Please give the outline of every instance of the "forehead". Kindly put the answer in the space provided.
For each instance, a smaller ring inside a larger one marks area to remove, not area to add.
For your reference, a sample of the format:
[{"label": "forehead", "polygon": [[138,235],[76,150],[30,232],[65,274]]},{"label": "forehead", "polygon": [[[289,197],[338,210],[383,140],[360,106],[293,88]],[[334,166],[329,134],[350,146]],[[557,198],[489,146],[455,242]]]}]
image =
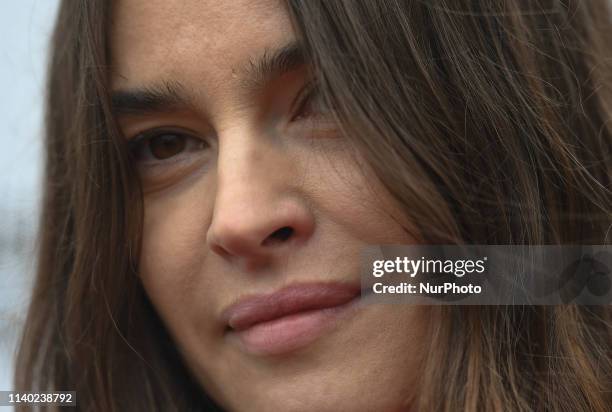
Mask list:
[{"label": "forehead", "polygon": [[112,70],[112,83],[114,88],[132,87],[176,79],[188,87],[198,85],[212,91],[217,85],[239,80],[235,69],[254,56],[260,55],[262,50],[276,48],[294,39],[289,17],[282,1],[276,0],[119,0],[114,3],[112,25],[110,35]]}]

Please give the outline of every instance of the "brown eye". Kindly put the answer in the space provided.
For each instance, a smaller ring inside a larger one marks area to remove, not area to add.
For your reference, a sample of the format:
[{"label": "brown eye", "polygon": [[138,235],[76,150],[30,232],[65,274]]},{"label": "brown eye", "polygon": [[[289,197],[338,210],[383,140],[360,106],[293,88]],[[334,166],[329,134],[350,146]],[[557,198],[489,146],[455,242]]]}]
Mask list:
[{"label": "brown eye", "polygon": [[151,154],[157,159],[167,159],[180,153],[186,148],[186,139],[184,135],[170,134],[162,134],[149,139],[149,145]]},{"label": "brown eye", "polygon": [[130,154],[134,160],[144,163],[158,163],[168,159],[185,155],[189,152],[194,152],[208,148],[208,143],[201,139],[177,132],[169,131],[161,131],[148,133],[134,139],[129,144],[129,148]]}]

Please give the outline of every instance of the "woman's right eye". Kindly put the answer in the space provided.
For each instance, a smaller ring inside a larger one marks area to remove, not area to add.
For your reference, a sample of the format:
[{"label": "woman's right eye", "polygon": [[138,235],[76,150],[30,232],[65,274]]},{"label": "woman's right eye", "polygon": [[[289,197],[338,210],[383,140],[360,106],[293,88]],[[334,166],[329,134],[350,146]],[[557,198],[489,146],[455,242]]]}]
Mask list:
[{"label": "woman's right eye", "polygon": [[173,131],[153,131],[146,132],[132,139],[128,144],[130,155],[132,159],[142,164],[151,164],[166,163],[170,161],[177,161],[195,152],[208,149],[210,145],[204,140],[181,132]]}]

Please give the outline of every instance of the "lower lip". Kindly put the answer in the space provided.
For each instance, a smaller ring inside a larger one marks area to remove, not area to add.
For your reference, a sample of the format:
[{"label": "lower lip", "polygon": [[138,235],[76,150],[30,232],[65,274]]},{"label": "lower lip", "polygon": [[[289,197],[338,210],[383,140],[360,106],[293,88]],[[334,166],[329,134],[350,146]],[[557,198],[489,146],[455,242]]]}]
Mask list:
[{"label": "lower lip", "polygon": [[259,323],[240,331],[230,331],[229,336],[233,339],[237,339],[243,349],[249,353],[259,355],[278,355],[294,351],[306,346],[333,328],[339,320],[355,310],[359,297],[335,307],[299,312],[268,321]]}]

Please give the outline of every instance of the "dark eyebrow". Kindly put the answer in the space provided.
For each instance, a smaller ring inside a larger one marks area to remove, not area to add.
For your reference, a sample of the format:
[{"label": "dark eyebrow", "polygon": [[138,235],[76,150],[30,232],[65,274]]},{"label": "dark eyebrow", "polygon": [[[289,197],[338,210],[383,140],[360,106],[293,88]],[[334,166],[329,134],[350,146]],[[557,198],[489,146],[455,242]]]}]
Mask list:
[{"label": "dark eyebrow", "polygon": [[179,83],[173,82],[165,82],[160,85],[145,87],[136,89],[118,90],[113,92],[111,96],[111,103],[114,114],[138,114],[150,112],[157,112],[168,111],[172,109],[177,109],[186,106],[188,100],[183,88]]},{"label": "dark eyebrow", "polygon": [[263,54],[255,60],[250,59],[245,66],[240,69],[241,76],[243,76],[242,87],[249,91],[260,89],[271,80],[284,74],[299,68],[306,63],[306,57],[303,49],[299,43],[295,42],[291,42],[281,47],[273,50],[266,49]]},{"label": "dark eyebrow", "polygon": [[[185,89],[179,82],[164,82],[159,85],[152,85],[147,87],[114,91],[111,96],[112,111],[117,114],[142,114],[150,112],[160,112],[180,109],[188,107],[192,101]],[[301,46],[296,42],[290,42],[283,46],[273,50],[266,49],[257,59],[249,59],[246,64],[237,69],[232,70],[233,74],[238,74],[241,78],[240,85],[243,90],[250,92],[261,89],[270,81],[286,73],[297,69],[306,63],[305,55]]]}]

